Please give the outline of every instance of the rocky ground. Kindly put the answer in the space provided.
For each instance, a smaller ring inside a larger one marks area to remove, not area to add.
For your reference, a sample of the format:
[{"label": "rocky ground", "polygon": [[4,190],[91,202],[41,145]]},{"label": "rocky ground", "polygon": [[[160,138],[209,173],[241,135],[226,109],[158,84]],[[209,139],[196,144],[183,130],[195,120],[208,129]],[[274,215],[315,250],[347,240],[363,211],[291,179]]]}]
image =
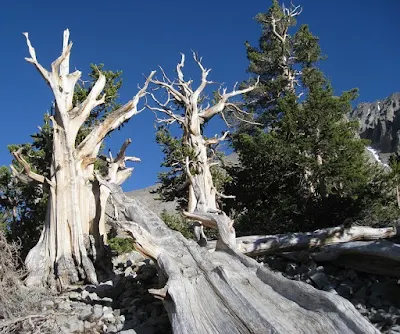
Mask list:
[{"label": "rocky ground", "polygon": [[[149,294],[148,289],[153,288],[160,288],[157,270],[153,262],[134,251],[113,258],[113,278],[102,282],[98,286],[90,285],[76,287],[58,296],[47,299],[41,302],[41,312],[36,317],[41,317],[42,321],[35,319],[36,315],[32,315],[30,319],[34,320],[35,330],[29,326],[30,321],[24,321],[12,327],[14,333],[80,333],[163,334],[171,333],[168,317],[161,301]],[[270,256],[263,259],[265,265],[291,279],[300,280],[317,288],[332,293],[338,294],[352,302],[362,315],[369,319],[382,333],[400,334],[400,280],[393,277],[365,274],[357,272],[352,269],[341,268],[328,263],[322,265],[306,258],[300,263],[281,256]],[[37,329],[38,324],[43,327],[43,331]],[[0,333],[7,333],[2,331],[0,325]]]},{"label": "rocky ground", "polygon": [[294,261],[281,256],[269,256],[264,259],[265,264],[272,269],[280,272],[286,277],[295,280],[303,281],[319,289],[338,294],[351,301],[359,312],[371,322],[383,333],[400,334],[400,280],[397,278],[377,275],[373,275],[357,272],[352,269],[341,268],[328,263],[322,265],[308,259],[300,263]]},{"label": "rocky ground", "polygon": [[[41,312],[30,317],[33,326],[29,326],[29,321],[21,321],[14,326],[8,328],[14,333],[86,333],[157,334],[167,334],[171,332],[168,316],[161,301],[149,294],[148,289],[153,288],[159,288],[157,270],[153,262],[136,252],[131,252],[113,258],[114,276],[111,280],[103,281],[97,286],[91,285],[81,286],[66,292],[59,296],[53,296],[41,302]],[[0,322],[0,333],[6,332],[2,331]],[[37,320],[40,315],[42,321]]]}]

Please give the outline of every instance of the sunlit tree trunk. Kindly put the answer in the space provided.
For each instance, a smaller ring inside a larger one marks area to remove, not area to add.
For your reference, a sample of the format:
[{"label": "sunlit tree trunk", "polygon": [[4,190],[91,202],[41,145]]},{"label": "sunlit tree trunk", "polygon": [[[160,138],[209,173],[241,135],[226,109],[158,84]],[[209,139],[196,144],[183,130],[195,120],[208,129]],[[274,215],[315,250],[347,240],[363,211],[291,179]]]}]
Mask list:
[{"label": "sunlit tree trunk", "polygon": [[[37,60],[35,50],[32,46],[27,33],[25,33],[30,55],[26,60],[35,66],[52,90],[55,100],[55,113],[52,117],[53,135],[53,148],[50,166],[50,176],[47,178],[32,171],[29,165],[23,157],[20,150],[12,153],[24,170],[20,171],[13,167],[14,175],[21,180],[27,180],[22,175],[27,176],[30,181],[40,183],[49,193],[49,198],[45,223],[39,242],[29,253],[26,259],[26,265],[29,274],[26,280],[27,285],[41,285],[59,289],[67,285],[82,280],[96,284],[97,280],[93,264],[96,255],[95,246],[100,250],[105,237],[104,207],[108,198],[107,190],[102,190],[94,177],[94,164],[105,136],[134,115],[139,112],[137,108],[140,99],[145,95],[148,84],[155,72],[151,73],[143,88],[128,103],[113,111],[100,123],[96,125],[80,144],[76,145],[77,133],[94,108],[104,103],[106,95],[100,96],[106,83],[106,77],[101,74],[85,100],[77,105],[72,105],[75,86],[81,75],[79,71],[69,73],[69,60],[72,43],[68,43],[70,31],[66,30],[64,34],[62,55],[51,64],[51,71],[46,70]],[[125,156],[125,147],[118,156],[118,161],[108,160],[109,178],[114,182],[119,179],[122,183],[130,174],[133,169],[125,167],[125,161],[131,159]]]},{"label": "sunlit tree trunk", "polygon": [[[216,248],[235,247],[235,230],[232,222],[227,215],[218,208],[217,201],[217,196],[228,197],[217,192],[210,169],[214,163],[209,155],[209,148],[226,139],[228,132],[221,136],[207,139],[203,136],[202,126],[213,117],[225,111],[236,113],[242,112],[235,103],[228,102],[231,98],[253,90],[257,84],[241,90],[234,90],[228,93],[225,88],[219,91],[218,100],[212,105],[202,106],[202,95],[205,87],[213,82],[207,80],[210,70],[203,67],[201,60],[194,53],[194,59],[201,71],[201,82],[196,89],[192,89],[192,80],[185,80],[182,70],[186,59],[183,54],[181,61],[177,66],[178,80],[170,81],[163,70],[163,80],[152,79],[153,83],[166,90],[168,97],[167,101],[162,103],[151,93],[156,106],[148,108],[168,115],[166,119],[157,119],[158,122],[172,123],[177,122],[182,129],[182,144],[191,152],[184,161],[177,162],[184,168],[189,185],[188,209],[183,214],[188,218],[201,223],[195,226],[195,233],[200,245],[206,245],[206,238],[203,230],[203,226],[219,230],[219,241]],[[173,101],[185,110],[183,116],[173,112]]]}]

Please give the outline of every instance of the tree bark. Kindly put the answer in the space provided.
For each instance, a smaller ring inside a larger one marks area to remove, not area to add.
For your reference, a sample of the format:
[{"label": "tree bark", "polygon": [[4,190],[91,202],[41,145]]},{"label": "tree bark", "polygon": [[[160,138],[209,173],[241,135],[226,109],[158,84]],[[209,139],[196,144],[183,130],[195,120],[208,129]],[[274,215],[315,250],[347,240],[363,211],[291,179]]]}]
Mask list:
[{"label": "tree bark", "polygon": [[[148,106],[150,110],[161,112],[167,115],[167,119],[157,119],[157,121],[170,124],[176,121],[183,130],[182,138],[183,146],[190,149],[191,154],[182,161],[174,161],[185,171],[189,187],[188,206],[184,214],[188,218],[197,220],[194,231],[200,245],[204,246],[208,243],[202,227],[204,226],[220,230],[220,238],[217,244],[217,248],[235,244],[235,230],[231,219],[220,211],[217,204],[217,192],[212,178],[211,169],[213,157],[209,155],[210,148],[225,140],[228,132],[222,136],[209,139],[204,139],[202,126],[214,116],[221,113],[226,109],[237,112],[242,112],[237,106],[229,101],[233,97],[249,92],[257,86],[258,81],[253,85],[241,90],[234,90],[228,93],[226,88],[218,92],[220,98],[212,105],[202,106],[203,92],[207,85],[213,83],[207,79],[210,69],[204,68],[199,57],[193,53],[193,57],[201,72],[201,81],[196,89],[192,88],[192,80],[185,80],[183,70],[186,57],[182,54],[181,62],[177,66],[177,77],[176,81],[171,81],[162,69],[163,80],[152,79],[152,82],[166,91],[168,96],[167,102],[161,103],[152,93],[151,95],[157,107]],[[173,112],[174,109],[171,102],[171,97],[175,104],[180,106],[184,112],[183,116]]]},{"label": "tree bark", "polygon": [[[396,227],[375,228],[364,226],[355,226],[347,228],[343,226],[329,228],[318,230],[312,232],[296,233],[277,235],[257,235],[238,237],[235,241],[239,251],[249,256],[253,256],[268,255],[285,252],[290,252],[307,250],[311,250],[325,246],[356,241],[384,239],[398,236]],[[210,241],[208,246],[211,250],[215,246],[216,241]]]},{"label": "tree bark", "polygon": [[[41,183],[49,192],[49,198],[44,226],[39,242],[29,253],[26,259],[26,266],[29,274],[26,280],[27,285],[49,286],[53,288],[61,289],[67,285],[82,280],[92,283],[98,283],[93,263],[96,256],[95,245],[101,250],[102,243],[105,239],[104,212],[107,191],[100,188],[93,175],[95,162],[105,136],[138,112],[137,106],[140,99],[145,96],[147,87],[154,72],[150,74],[144,85],[131,101],[108,114],[103,121],[97,124],[77,148],[75,142],[79,131],[93,109],[105,102],[105,95],[101,95],[106,82],[106,77],[102,73],[84,101],[77,105],[72,105],[75,86],[81,75],[79,71],[69,73],[69,59],[72,46],[69,42],[69,31],[65,30],[64,34],[62,54],[51,64],[51,71],[46,70],[37,60],[35,50],[32,46],[27,33],[25,34],[30,55],[26,60],[34,65],[50,87],[55,97],[55,113],[52,117],[53,133],[53,147],[49,178],[34,173],[18,151],[12,154],[23,167],[23,172],[12,169],[18,179]],[[109,179],[114,182],[123,181],[130,175],[131,169],[125,167],[125,149],[117,161],[109,161]]]},{"label": "tree bark", "polygon": [[310,252],[310,257],[317,262],[331,262],[338,266],[352,268],[359,271],[374,274],[398,277],[400,276],[400,245],[386,240],[379,240],[375,241],[355,241],[346,243],[334,244],[325,246],[315,252]]},{"label": "tree bark", "polygon": [[317,290],[305,283],[289,280],[280,275],[269,270],[254,260],[241,254],[237,249],[229,247],[211,252],[192,241],[186,239],[178,232],[168,229],[160,219],[139,202],[125,196],[120,188],[112,184],[108,184],[115,202],[128,221],[118,223],[134,237],[136,248],[155,260],[162,274],[167,280],[163,288],[149,290],[154,296],[163,300],[168,313],[174,333],[294,333],[325,333],[380,333],[377,329],[362,316],[358,312],[350,302],[337,295]]}]

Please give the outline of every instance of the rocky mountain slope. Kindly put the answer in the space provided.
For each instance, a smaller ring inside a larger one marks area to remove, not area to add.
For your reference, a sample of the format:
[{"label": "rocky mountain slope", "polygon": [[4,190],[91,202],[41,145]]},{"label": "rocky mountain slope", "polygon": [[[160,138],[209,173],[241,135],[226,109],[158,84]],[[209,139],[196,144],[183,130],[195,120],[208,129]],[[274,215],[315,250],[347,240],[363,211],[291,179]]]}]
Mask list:
[{"label": "rocky mountain slope", "polygon": [[360,123],[359,133],[361,138],[367,139],[371,141],[371,147],[376,150],[384,163],[386,163],[391,153],[396,152],[400,154],[400,93],[395,93],[384,99],[371,103],[361,103],[350,113],[350,119],[358,119]]}]

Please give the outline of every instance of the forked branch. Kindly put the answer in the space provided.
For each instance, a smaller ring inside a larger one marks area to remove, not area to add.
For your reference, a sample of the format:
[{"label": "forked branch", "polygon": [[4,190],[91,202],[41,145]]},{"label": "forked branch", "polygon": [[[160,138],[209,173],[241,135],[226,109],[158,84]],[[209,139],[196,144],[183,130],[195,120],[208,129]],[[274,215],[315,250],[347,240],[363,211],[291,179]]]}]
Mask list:
[{"label": "forked branch", "polygon": [[[250,92],[259,84],[259,77],[254,84],[246,88],[237,90],[235,84],[234,89],[230,92],[225,88],[218,90],[219,100],[213,106],[208,105],[204,108],[201,104],[202,95],[207,86],[216,83],[207,79],[211,70],[204,67],[202,63],[202,58],[193,52],[193,58],[201,72],[201,79],[200,83],[196,89],[192,89],[192,80],[184,80],[183,68],[185,61],[185,57],[182,53],[181,60],[177,66],[177,75],[178,77],[176,81],[171,81],[162,69],[163,80],[152,79],[151,82],[161,88],[165,89],[167,93],[167,98],[165,102],[161,102],[152,92],[150,95],[156,106],[146,106],[151,110],[155,112],[161,112],[169,117],[162,119],[157,117],[156,122],[170,124],[176,122],[183,126],[188,118],[194,119],[199,116],[199,121],[203,123],[211,118],[225,109],[233,110],[236,112],[246,113],[232,102],[229,102],[231,98]],[[173,111],[172,102],[180,104],[185,109],[185,118]]]},{"label": "forked branch", "polygon": [[[236,90],[237,83],[235,84],[234,89],[228,93],[226,88],[222,88],[222,95],[220,90],[218,91],[219,97],[219,101],[212,106],[200,112],[199,116],[204,120],[208,120],[212,118],[216,114],[220,113],[227,107],[233,108],[233,103],[227,102],[232,98],[236,96],[245,94],[255,89],[259,82],[259,76],[255,83],[244,89]],[[234,107],[235,110],[238,111],[243,112],[239,107]]]}]

